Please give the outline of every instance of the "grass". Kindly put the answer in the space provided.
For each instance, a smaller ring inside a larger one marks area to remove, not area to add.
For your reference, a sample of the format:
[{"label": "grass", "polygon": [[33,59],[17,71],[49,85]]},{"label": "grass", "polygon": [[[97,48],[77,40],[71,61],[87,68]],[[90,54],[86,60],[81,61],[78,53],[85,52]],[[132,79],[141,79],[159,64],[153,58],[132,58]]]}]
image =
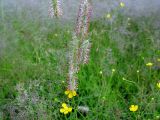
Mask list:
[{"label": "grass", "polygon": [[[92,44],[89,63],[86,65],[82,65],[78,75],[78,94],[71,102],[64,93],[66,89],[67,83],[66,83],[68,71],[68,44],[72,37],[72,27],[59,25],[49,20],[44,22],[28,20],[26,24],[22,19],[13,19],[5,18],[8,23],[6,24],[0,24],[5,29],[1,29],[0,34],[2,39],[1,42],[6,46],[1,48],[0,57],[0,119],[8,120],[13,119],[19,120],[18,119],[61,120],[67,119],[72,120],[122,120],[147,120],[160,119],[160,90],[156,85],[160,78],[160,64],[157,60],[160,56],[160,49],[158,39],[159,35],[158,28],[154,27],[152,22],[147,20],[150,18],[132,18],[128,21],[126,16],[122,16],[118,15],[116,20],[111,23],[109,19],[101,19],[91,22],[90,29],[90,37]],[[63,102],[67,103],[73,107],[73,111],[66,116],[60,113],[59,111]],[[90,110],[86,115],[77,111],[77,106],[88,106]],[[133,104],[139,106],[138,111],[134,112],[129,111],[129,107]],[[155,63],[150,67],[145,65],[149,62]],[[115,68],[115,72],[111,71]]]}]

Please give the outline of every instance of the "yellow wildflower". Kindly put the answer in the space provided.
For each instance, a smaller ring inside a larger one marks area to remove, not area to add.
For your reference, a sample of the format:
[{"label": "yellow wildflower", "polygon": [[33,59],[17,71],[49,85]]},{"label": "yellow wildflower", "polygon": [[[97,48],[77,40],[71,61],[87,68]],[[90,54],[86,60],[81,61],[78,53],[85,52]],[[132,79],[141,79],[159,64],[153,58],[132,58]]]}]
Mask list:
[{"label": "yellow wildflower", "polygon": [[61,113],[68,114],[70,112],[72,112],[72,107],[68,107],[66,103],[62,103],[62,108],[60,110]]},{"label": "yellow wildflower", "polygon": [[160,62],[160,58],[158,58],[157,61]]},{"label": "yellow wildflower", "polygon": [[68,94],[68,98],[71,98],[77,95],[76,91],[74,90],[66,90],[65,93],[67,96]]},{"label": "yellow wildflower", "polygon": [[98,73],[102,74],[104,72],[101,71]]},{"label": "yellow wildflower", "polygon": [[107,19],[111,19],[111,14],[108,13],[106,16]]},{"label": "yellow wildflower", "polygon": [[62,81],[62,83],[65,83],[65,81]]},{"label": "yellow wildflower", "polygon": [[123,2],[120,2],[120,5],[122,8],[126,6],[125,5]]},{"label": "yellow wildflower", "polygon": [[159,120],[160,116],[156,116],[156,119]]},{"label": "yellow wildflower", "polygon": [[135,112],[138,110],[138,105],[131,105],[129,109],[130,111]]},{"label": "yellow wildflower", "polygon": [[116,72],[115,71],[115,69],[112,69],[112,73]]},{"label": "yellow wildflower", "polygon": [[145,65],[147,66],[153,66],[153,63],[150,62]]},{"label": "yellow wildflower", "polygon": [[158,82],[157,85],[158,88],[160,88],[160,82]]},{"label": "yellow wildflower", "polygon": [[58,35],[58,34],[54,34],[56,38]]}]

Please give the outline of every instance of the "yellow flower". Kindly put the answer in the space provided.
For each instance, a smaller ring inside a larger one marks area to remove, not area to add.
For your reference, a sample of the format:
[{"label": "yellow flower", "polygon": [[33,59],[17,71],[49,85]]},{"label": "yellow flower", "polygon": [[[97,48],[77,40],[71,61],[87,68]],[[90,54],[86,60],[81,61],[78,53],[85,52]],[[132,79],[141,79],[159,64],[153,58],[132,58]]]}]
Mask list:
[{"label": "yellow flower", "polygon": [[157,61],[160,62],[160,58],[158,58]]},{"label": "yellow flower", "polygon": [[57,35],[59,34],[55,34],[55,37],[59,36]]},{"label": "yellow flower", "polygon": [[156,119],[158,120],[160,117],[160,116],[156,116]]},{"label": "yellow flower", "polygon": [[115,71],[115,69],[112,69],[112,73],[116,72]]},{"label": "yellow flower", "polygon": [[137,73],[139,73],[139,70],[137,70]]},{"label": "yellow flower", "polygon": [[104,72],[101,71],[98,73],[102,74]]},{"label": "yellow flower", "polygon": [[153,63],[150,62],[145,65],[147,66],[153,66]]},{"label": "yellow flower", "polygon": [[107,19],[111,19],[111,14],[108,13],[106,16]]},{"label": "yellow flower", "polygon": [[125,5],[123,2],[120,2],[120,5],[122,8],[126,6]]},{"label": "yellow flower", "polygon": [[67,96],[68,94],[68,98],[71,98],[77,95],[76,91],[74,90],[66,90],[65,93]]},{"label": "yellow flower", "polygon": [[160,88],[160,82],[158,82],[157,85],[158,88]]},{"label": "yellow flower", "polygon": [[65,83],[65,81],[62,81],[62,83]]},{"label": "yellow flower", "polygon": [[62,103],[62,108],[60,110],[61,113],[68,114],[70,112],[72,112],[72,107],[68,107],[66,103]]},{"label": "yellow flower", "polygon": [[129,109],[130,111],[135,112],[138,110],[138,105],[131,105]]}]

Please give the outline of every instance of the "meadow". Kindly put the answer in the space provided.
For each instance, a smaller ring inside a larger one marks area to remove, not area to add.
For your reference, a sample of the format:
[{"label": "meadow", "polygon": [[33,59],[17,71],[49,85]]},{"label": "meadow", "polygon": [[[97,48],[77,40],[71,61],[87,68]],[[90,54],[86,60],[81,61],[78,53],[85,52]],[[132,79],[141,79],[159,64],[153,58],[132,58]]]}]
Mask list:
[{"label": "meadow", "polygon": [[[0,46],[0,120],[73,120],[160,120],[160,42],[159,38],[160,34],[160,26],[154,24],[157,17],[156,15],[148,16],[134,17],[121,14],[121,12],[113,12],[110,16],[107,14],[101,18],[91,20],[89,31],[89,36],[91,43],[90,55],[88,64],[81,65],[77,74],[78,78],[78,84],[77,95],[70,100],[65,94],[67,84],[68,68],[68,59],[69,43],[72,39],[72,34],[74,25],[70,23],[64,25],[62,20],[44,19],[43,21],[39,20],[25,18],[25,13],[20,17],[15,16],[17,15],[6,16],[0,24],[0,37],[1,35]],[[61,106],[64,102],[72,107],[72,112],[65,115],[60,112]],[[131,108],[132,104],[138,108],[133,111]],[[79,111],[78,106],[82,106],[84,110]],[[114,18],[111,17],[115,14]]]}]

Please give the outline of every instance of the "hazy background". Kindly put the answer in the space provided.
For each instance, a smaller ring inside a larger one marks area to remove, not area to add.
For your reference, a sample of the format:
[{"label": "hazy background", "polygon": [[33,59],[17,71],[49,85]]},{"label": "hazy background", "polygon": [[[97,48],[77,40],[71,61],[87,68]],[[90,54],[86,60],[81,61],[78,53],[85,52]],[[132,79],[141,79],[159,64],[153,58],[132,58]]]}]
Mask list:
[{"label": "hazy background", "polygon": [[[39,24],[41,27],[41,29],[36,31],[38,32],[42,32],[47,31],[47,29],[51,28],[50,24],[56,24],[54,21],[54,19],[50,19],[48,15],[49,0],[0,0],[0,50],[0,54],[2,54],[2,47],[3,49],[6,45],[6,39],[11,40],[16,37],[17,32],[15,31],[18,29],[25,29],[23,30],[29,29],[29,25],[31,23],[38,26]],[[125,15],[133,17],[148,16],[151,18],[152,15],[155,26],[160,26],[160,0],[92,0],[93,8],[92,20],[96,18],[97,19],[102,17],[113,9],[115,9],[120,6],[119,5],[120,1],[125,3],[125,8],[121,9],[121,13],[125,14]],[[62,5],[64,14],[61,20],[64,21],[62,25],[67,23],[70,22],[74,28],[78,9],[80,1],[81,0],[62,0]],[[10,33],[10,38],[7,36],[6,38],[6,33]]]},{"label": "hazy background", "polygon": [[[137,16],[140,16],[145,15],[145,16],[160,12],[160,0],[92,0],[93,4],[94,12],[93,16],[95,17],[99,17],[102,16],[108,12],[113,8],[117,7],[118,6],[120,1],[124,2],[126,5],[126,7],[124,11],[122,11],[126,14]],[[22,14],[24,15],[24,14],[32,19],[34,18],[38,18],[42,19],[47,17],[45,16],[48,16],[48,6],[49,0],[1,0],[1,17],[2,15],[2,14],[6,15],[10,14],[15,15],[18,17]],[[67,20],[75,19],[77,13],[79,2],[81,0],[62,0],[63,3],[62,3],[64,11],[64,15],[63,18]],[[3,14],[2,12],[2,7],[3,8]]]}]

